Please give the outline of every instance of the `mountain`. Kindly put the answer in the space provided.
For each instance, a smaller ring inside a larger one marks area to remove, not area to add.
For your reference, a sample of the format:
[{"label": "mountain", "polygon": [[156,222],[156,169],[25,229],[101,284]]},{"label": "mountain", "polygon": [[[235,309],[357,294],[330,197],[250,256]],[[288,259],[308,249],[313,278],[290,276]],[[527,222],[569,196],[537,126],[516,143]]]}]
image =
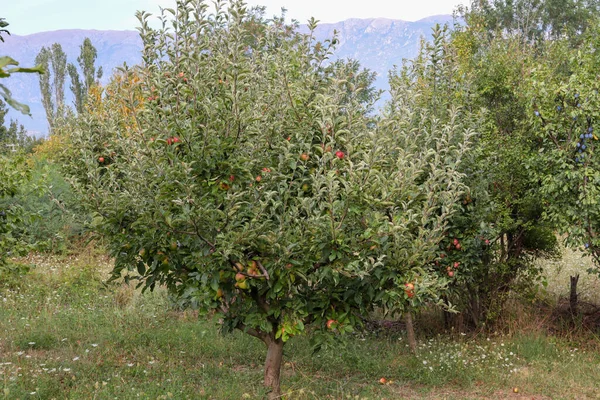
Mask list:
[{"label": "mountain", "polygon": [[[452,23],[452,17],[448,15],[439,15],[412,22],[382,18],[368,19],[350,19],[336,23],[325,23],[318,26],[315,33],[316,38],[321,41],[332,37],[334,30],[338,33],[338,43],[334,58],[351,58],[359,60],[363,66],[379,74],[375,86],[385,89],[387,85],[387,73],[395,65],[401,65],[402,60],[414,57],[418,53],[421,37],[430,38],[431,28],[436,24]],[[69,62],[76,63],[80,45],[87,36],[98,51],[97,65],[102,66],[105,72],[101,83],[106,83],[113,69],[126,63],[131,66],[140,62],[142,44],[137,31],[62,30],[22,36],[6,36],[4,44],[0,42],[0,55],[9,55],[20,62],[20,66],[33,66],[35,58],[42,47],[48,47],[55,43],[61,44]],[[18,119],[32,135],[45,136],[48,131],[37,76],[28,74],[16,74],[3,82],[12,92],[16,99],[29,105],[34,117],[30,118],[11,110],[7,118]],[[70,94],[68,76],[64,93]],[[299,31],[307,32],[306,26],[300,26]],[[67,96],[67,103],[72,103],[72,97]]]}]

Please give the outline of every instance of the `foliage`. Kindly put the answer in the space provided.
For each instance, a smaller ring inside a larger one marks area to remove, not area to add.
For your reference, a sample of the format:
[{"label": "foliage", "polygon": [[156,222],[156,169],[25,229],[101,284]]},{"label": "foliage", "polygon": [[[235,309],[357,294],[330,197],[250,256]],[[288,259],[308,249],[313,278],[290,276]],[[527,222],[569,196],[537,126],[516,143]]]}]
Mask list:
[{"label": "foliage", "polygon": [[542,218],[545,206],[541,200],[539,180],[528,167],[538,156],[539,144],[527,120],[530,107],[526,77],[540,55],[541,47],[531,45],[517,36],[495,36],[482,27],[481,20],[486,16],[471,10],[465,26],[456,25],[450,46],[454,51],[457,74],[468,94],[458,101],[482,118],[478,122],[481,134],[463,166],[469,185],[469,193],[462,198],[462,211],[456,214],[448,231],[449,235],[440,248],[439,267],[455,278],[449,300],[465,313],[468,325],[477,326],[492,322],[498,317],[511,290],[524,294],[535,288],[540,278],[541,268],[533,261],[540,257],[557,257],[558,249],[553,224]]},{"label": "foliage", "polygon": [[[18,67],[19,63],[9,56],[0,56],[0,79],[6,78],[10,77],[12,73],[36,73],[43,74],[44,70],[39,65],[35,67],[31,68]],[[9,89],[1,83],[0,86],[0,95],[8,105],[26,115],[30,115],[30,111],[28,106],[17,101],[13,98]],[[0,18],[0,28],[5,28],[8,24],[4,18]],[[9,33],[6,29],[1,29],[0,33]],[[5,41],[0,35],[1,42]]]},{"label": "foliage", "polygon": [[4,103],[0,100],[0,154],[5,154],[20,151],[26,153],[30,153],[33,149],[33,148],[39,141],[27,134],[23,125],[19,126],[17,121],[11,120],[7,128],[5,119],[8,109]]},{"label": "foliage", "polygon": [[76,202],[71,187],[60,172],[60,167],[55,163],[42,157],[37,152],[35,156],[30,156],[27,161],[30,168],[30,183],[21,189],[14,199],[22,208],[27,215],[35,215],[37,218],[31,218],[21,223],[18,229],[19,236],[21,240],[35,247],[35,250],[54,253],[64,253],[77,249],[87,237],[85,228],[85,224],[88,214],[81,211]]},{"label": "foliage", "polygon": [[75,111],[81,112],[85,103],[88,91],[102,76],[102,67],[96,68],[95,63],[97,56],[97,51],[89,38],[85,38],[80,48],[80,55],[77,60],[83,74],[83,79],[74,63],[67,63],[67,57],[59,43],[54,43],[50,48],[42,47],[36,58],[36,62],[44,68],[47,73],[40,76],[39,82],[42,95],[42,101],[46,114],[50,130],[50,135],[54,133],[56,124],[61,124],[60,120],[68,118],[72,110],[65,106],[65,94],[64,90],[66,75],[69,75],[71,82],[70,89],[74,96]]},{"label": "foliage", "polygon": [[7,258],[12,256],[16,256],[21,254],[28,250],[28,246],[24,243],[18,235],[21,225],[26,216],[20,203],[15,201],[15,197],[28,177],[27,169],[23,167],[23,158],[19,156],[8,157],[0,154],[0,269],[6,268]]},{"label": "foliage", "polygon": [[54,43],[50,48],[42,47],[36,58],[36,63],[42,66],[47,73],[39,76],[39,83],[42,96],[42,103],[46,112],[47,119],[51,132],[53,131],[55,120],[65,114],[65,95],[64,90],[67,61],[67,57],[59,43]]},{"label": "foliage", "polygon": [[67,67],[68,72],[71,79],[71,90],[75,97],[75,108],[78,113],[83,112],[83,108],[86,100],[87,94],[92,86],[96,84],[98,80],[102,77],[103,71],[101,66],[96,70],[95,62],[97,57],[97,51],[89,38],[85,38],[83,43],[80,47],[80,54],[77,60],[83,76],[80,75],[75,64],[69,63]]},{"label": "foliage", "polygon": [[[70,141],[63,163],[82,199],[94,214],[93,226],[108,239],[115,262],[114,278],[138,279],[146,289],[166,285],[183,300],[205,311],[216,310],[221,314],[225,332],[238,328],[264,341],[268,348],[264,383],[277,395],[283,342],[311,328],[325,332],[348,332],[361,321],[360,316],[376,304],[395,312],[437,300],[447,280],[428,267],[463,188],[458,170],[470,133],[461,116],[461,110],[443,102],[434,105],[450,117],[438,124],[434,110],[411,101],[422,93],[411,78],[394,82],[389,110],[376,120],[368,116],[374,98],[362,96],[373,76],[367,73],[361,85],[352,83],[357,69],[350,64],[326,66],[335,39],[317,44],[312,35],[299,35],[280,18],[265,20],[259,10],[248,12],[243,3],[221,4],[213,15],[201,1],[180,2],[177,11],[165,10],[163,29],[149,28],[146,14],[140,14],[144,66],[117,74],[102,95],[89,96],[86,112],[63,129]],[[165,19],[170,13],[175,20],[171,31]],[[414,293],[403,286],[407,281],[415,284]],[[316,341],[326,340],[327,335],[315,334]]]},{"label": "foliage", "polygon": [[469,8],[460,6],[458,12],[468,24],[481,30],[489,37],[514,37],[520,41],[540,44],[549,39],[567,38],[574,43],[578,42],[580,35],[586,31],[600,11],[600,4],[595,0],[472,0]]},{"label": "foliage", "polygon": [[549,51],[550,56],[538,65],[531,75],[531,107],[528,120],[541,143],[539,155],[535,168],[536,178],[542,182],[542,192],[545,205],[545,215],[565,235],[567,244],[582,248],[595,259],[597,273],[600,260],[600,242],[598,238],[600,210],[598,203],[598,195],[600,188],[600,160],[596,154],[598,110],[600,101],[596,67],[600,60],[598,26],[586,35],[581,47],[576,50],[568,49],[566,43],[553,43]]}]

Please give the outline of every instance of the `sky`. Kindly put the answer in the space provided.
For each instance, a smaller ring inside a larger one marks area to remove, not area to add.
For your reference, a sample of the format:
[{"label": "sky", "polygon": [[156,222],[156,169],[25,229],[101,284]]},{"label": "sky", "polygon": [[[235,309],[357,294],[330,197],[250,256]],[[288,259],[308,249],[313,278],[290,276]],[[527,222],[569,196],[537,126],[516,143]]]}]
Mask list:
[{"label": "sky", "polygon": [[[135,16],[136,10],[144,10],[158,15],[159,7],[174,7],[176,0],[5,0],[1,0],[3,3],[0,14],[10,24],[8,28],[12,35],[25,35],[39,32],[63,29],[133,30],[139,25]],[[310,17],[314,17],[324,23],[341,21],[350,18],[368,18],[381,17],[414,21],[433,15],[444,14],[451,14],[457,5],[466,3],[467,0],[297,0],[247,0],[248,5],[262,5],[267,7],[267,15],[279,14],[282,7],[286,8],[288,17],[305,23]]]}]

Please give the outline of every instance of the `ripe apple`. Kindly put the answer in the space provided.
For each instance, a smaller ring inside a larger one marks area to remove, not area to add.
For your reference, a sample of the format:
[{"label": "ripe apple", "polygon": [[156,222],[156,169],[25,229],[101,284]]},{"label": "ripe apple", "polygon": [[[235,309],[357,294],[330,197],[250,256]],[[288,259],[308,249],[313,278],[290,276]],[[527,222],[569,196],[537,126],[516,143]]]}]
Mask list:
[{"label": "ripe apple", "polygon": [[98,160],[99,163],[104,163],[105,160],[104,157],[99,157]]},{"label": "ripe apple", "polygon": [[173,143],[176,143],[180,142],[180,139],[177,137],[173,137],[172,140]]},{"label": "ripe apple", "polygon": [[387,379],[383,377],[379,380],[379,382],[380,384],[385,385],[387,383]]},{"label": "ripe apple", "polygon": [[486,245],[489,245],[490,243],[489,239],[486,239],[485,242]]},{"label": "ripe apple", "polygon": [[259,175],[255,178],[256,182],[260,182],[262,179],[263,178]]},{"label": "ripe apple", "polygon": [[341,160],[342,159],[345,157],[345,153],[339,150],[337,152],[336,150],[335,156],[339,159]]},{"label": "ripe apple", "polygon": [[245,274],[244,276],[243,274],[238,272],[235,276],[235,280],[238,282],[242,282],[246,280]]},{"label": "ripe apple", "polygon": [[184,73],[183,72],[179,72],[178,76],[181,78],[185,77],[184,76]]},{"label": "ripe apple", "polygon": [[240,272],[244,270],[244,268],[245,268],[243,264],[239,262],[236,262],[235,264],[235,268],[233,268]]},{"label": "ripe apple", "polygon": [[310,157],[309,156],[307,153],[303,153],[300,155],[300,159],[303,161],[308,161]]},{"label": "ripe apple", "polygon": [[412,283],[405,283],[405,286],[406,290],[410,290],[410,291],[414,290],[414,284]]},{"label": "ripe apple", "polygon": [[235,284],[235,286],[243,290],[248,289],[249,287],[249,285],[247,281],[245,279],[244,281],[240,281]]},{"label": "ripe apple", "polygon": [[235,180],[235,176],[234,175],[230,175],[229,180],[231,182],[233,182]]},{"label": "ripe apple", "polygon": [[333,319],[329,319],[326,324],[328,329],[332,329],[332,326],[337,323],[337,321]]},{"label": "ripe apple", "polygon": [[459,267],[460,263],[461,262],[455,262],[454,264],[454,268],[457,269]]},{"label": "ripe apple", "polygon": [[450,270],[449,272],[448,270],[448,275],[449,277],[453,277],[454,276],[454,272]]},{"label": "ripe apple", "polygon": [[459,243],[455,245],[455,248],[458,250],[462,249],[461,248],[461,244]]},{"label": "ripe apple", "polygon": [[456,238],[454,238],[453,241],[453,245],[455,246],[459,245],[459,240]]}]

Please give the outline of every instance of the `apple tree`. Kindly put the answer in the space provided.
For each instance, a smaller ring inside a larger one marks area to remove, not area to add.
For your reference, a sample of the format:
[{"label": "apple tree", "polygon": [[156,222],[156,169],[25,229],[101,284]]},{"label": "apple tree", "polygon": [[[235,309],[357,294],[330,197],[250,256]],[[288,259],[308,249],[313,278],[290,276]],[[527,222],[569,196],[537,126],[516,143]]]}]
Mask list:
[{"label": "apple tree", "polygon": [[439,300],[448,279],[430,267],[446,225],[464,189],[459,168],[471,136],[465,111],[440,101],[434,105],[451,116],[440,122],[431,107],[423,107],[415,101],[422,93],[410,67],[403,72],[404,79],[394,80],[390,105],[381,116],[372,116],[371,76],[350,64],[329,62],[337,38],[321,42],[314,38],[315,21],[309,22],[310,34],[301,35],[281,18],[265,19],[260,9],[248,9],[243,2],[219,3],[213,13],[203,1],[180,1],[176,10],[164,9],[161,29],[150,28],[147,14],[139,13],[144,65],[123,69],[113,76],[108,86],[89,96],[86,111],[67,122],[60,130],[68,141],[63,165],[82,201],[93,215],[93,227],[105,237],[115,261],[113,279],[137,280],[146,290],[165,285],[184,303],[206,311],[218,311],[224,332],[239,329],[263,341],[267,348],[264,383],[271,399],[281,396],[279,377],[285,341],[309,331],[318,342],[333,334],[351,331],[375,305],[396,312]]}]

